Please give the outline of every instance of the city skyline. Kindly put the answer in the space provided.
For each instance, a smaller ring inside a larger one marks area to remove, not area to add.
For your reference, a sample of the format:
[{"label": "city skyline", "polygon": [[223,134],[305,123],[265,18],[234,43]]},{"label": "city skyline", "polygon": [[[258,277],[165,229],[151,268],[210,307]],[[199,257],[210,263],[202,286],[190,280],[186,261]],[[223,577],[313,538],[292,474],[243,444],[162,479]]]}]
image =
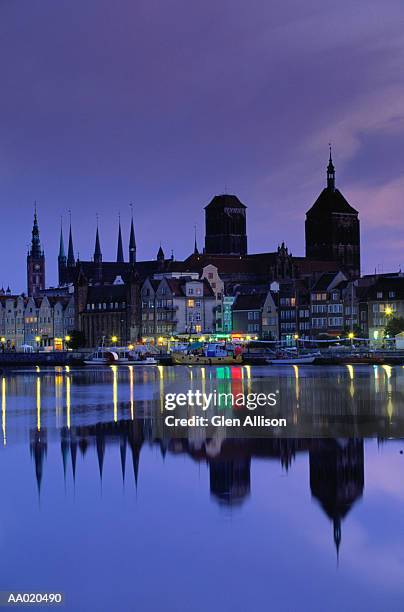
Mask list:
[{"label": "city skyline", "polygon": [[44,1],[40,7],[25,3],[23,20],[20,6],[10,3],[1,7],[0,31],[5,62],[0,65],[1,101],[0,186],[3,238],[0,244],[0,258],[4,263],[0,281],[17,293],[25,289],[25,257],[32,224],[33,200],[37,200],[41,239],[49,264],[48,284],[56,284],[60,216],[72,211],[76,250],[84,260],[92,254],[95,235],[95,216],[99,213],[101,242],[105,260],[114,260],[119,211],[122,217],[123,238],[127,241],[130,218],[129,202],[135,202],[135,223],[139,260],[154,258],[161,240],[166,254],[182,259],[192,251],[194,224],[198,225],[198,244],[203,244],[203,208],[216,193],[234,192],[248,207],[249,252],[272,251],[283,239],[294,254],[304,255],[304,215],[324,185],[328,143],[332,141],[338,187],[361,215],[362,229],[363,272],[397,270],[403,263],[399,212],[404,183],[401,166],[404,86],[398,70],[404,51],[396,1],[387,8],[369,1],[358,5],[309,2],[303,7],[291,0],[275,8],[259,0],[253,12],[240,2],[191,6],[177,0],[170,7],[123,2],[119,9],[85,0],[78,8]]}]

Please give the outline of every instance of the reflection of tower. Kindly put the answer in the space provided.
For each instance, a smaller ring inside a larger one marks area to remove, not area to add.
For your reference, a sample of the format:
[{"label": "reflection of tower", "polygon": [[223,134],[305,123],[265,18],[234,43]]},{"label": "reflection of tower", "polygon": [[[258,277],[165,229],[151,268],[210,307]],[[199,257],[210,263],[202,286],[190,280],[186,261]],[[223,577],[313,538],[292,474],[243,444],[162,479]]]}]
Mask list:
[{"label": "reflection of tower", "polygon": [[210,472],[210,491],[217,499],[221,503],[228,505],[236,505],[243,502],[250,492],[250,457],[236,457],[228,459],[214,459],[209,462]]},{"label": "reflection of tower", "polygon": [[364,485],[364,457],[363,440],[357,439],[338,440],[334,439],[320,439],[312,441],[310,452],[310,484],[312,495],[317,498],[325,512],[333,522],[334,530],[334,540],[338,556],[341,539],[341,522],[350,510],[355,501],[362,496]]},{"label": "reflection of tower", "polygon": [[30,437],[30,447],[31,455],[34,459],[35,465],[35,470],[38,492],[40,494],[42,480],[43,474],[43,470],[44,460],[47,453],[47,434],[46,430],[42,429],[43,430],[32,430]]}]

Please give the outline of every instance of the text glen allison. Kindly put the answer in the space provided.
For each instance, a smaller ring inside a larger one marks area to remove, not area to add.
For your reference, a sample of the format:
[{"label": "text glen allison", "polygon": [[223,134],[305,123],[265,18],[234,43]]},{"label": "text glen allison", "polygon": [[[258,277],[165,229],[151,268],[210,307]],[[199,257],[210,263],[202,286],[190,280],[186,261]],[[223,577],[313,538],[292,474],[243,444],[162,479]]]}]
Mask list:
[{"label": "text glen allison", "polygon": [[165,425],[168,427],[207,427],[211,426],[216,427],[266,427],[287,427],[287,420],[283,418],[271,418],[258,415],[248,415],[243,418],[235,417],[227,417],[223,415],[215,415],[210,417],[200,416],[193,416],[186,418],[180,418],[173,415],[167,415],[165,418]]}]

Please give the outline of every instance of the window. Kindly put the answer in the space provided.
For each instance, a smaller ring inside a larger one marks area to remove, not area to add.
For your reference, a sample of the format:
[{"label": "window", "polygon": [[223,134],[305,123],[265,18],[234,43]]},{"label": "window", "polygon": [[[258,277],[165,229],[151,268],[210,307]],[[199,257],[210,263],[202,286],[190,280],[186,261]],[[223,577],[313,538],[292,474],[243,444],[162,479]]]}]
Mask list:
[{"label": "window", "polygon": [[196,300],[195,302],[195,306],[196,308],[200,308],[201,306],[201,300]]},{"label": "window", "polygon": [[248,320],[253,320],[254,318],[254,312],[252,311],[248,311]]},{"label": "window", "polygon": [[188,295],[193,295],[194,291],[193,288],[188,288]]},{"label": "window", "polygon": [[187,304],[188,308],[194,308],[195,304],[195,301],[192,299],[188,299]]},{"label": "window", "polygon": [[388,296],[390,298],[394,298],[395,296],[395,291],[389,291]]},{"label": "window", "polygon": [[202,329],[201,325],[195,325],[195,331],[198,333],[200,333]]},{"label": "window", "polygon": [[208,274],[208,278],[211,279],[213,279],[214,276],[212,272],[209,272]]},{"label": "window", "polygon": [[377,291],[377,299],[382,299],[383,297],[383,293],[379,291],[378,293]]}]

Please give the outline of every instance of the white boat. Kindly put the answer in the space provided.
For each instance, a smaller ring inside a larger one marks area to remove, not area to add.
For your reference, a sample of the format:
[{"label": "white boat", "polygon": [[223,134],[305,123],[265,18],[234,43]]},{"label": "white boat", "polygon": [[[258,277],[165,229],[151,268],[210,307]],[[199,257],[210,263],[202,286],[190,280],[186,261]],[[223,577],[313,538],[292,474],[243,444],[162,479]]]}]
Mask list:
[{"label": "white boat", "polygon": [[158,364],[158,362],[155,358],[151,357],[147,357],[141,358],[138,357],[128,362],[128,365],[141,366],[153,366]]},{"label": "white boat", "polygon": [[100,348],[87,359],[83,360],[85,365],[94,366],[102,366],[109,365],[118,364],[119,358],[117,353],[108,349],[104,348]]},{"label": "white boat", "polygon": [[317,355],[289,355],[291,356],[280,357],[276,357],[273,359],[268,359],[268,363],[272,365],[301,365],[306,364],[313,363]]}]

